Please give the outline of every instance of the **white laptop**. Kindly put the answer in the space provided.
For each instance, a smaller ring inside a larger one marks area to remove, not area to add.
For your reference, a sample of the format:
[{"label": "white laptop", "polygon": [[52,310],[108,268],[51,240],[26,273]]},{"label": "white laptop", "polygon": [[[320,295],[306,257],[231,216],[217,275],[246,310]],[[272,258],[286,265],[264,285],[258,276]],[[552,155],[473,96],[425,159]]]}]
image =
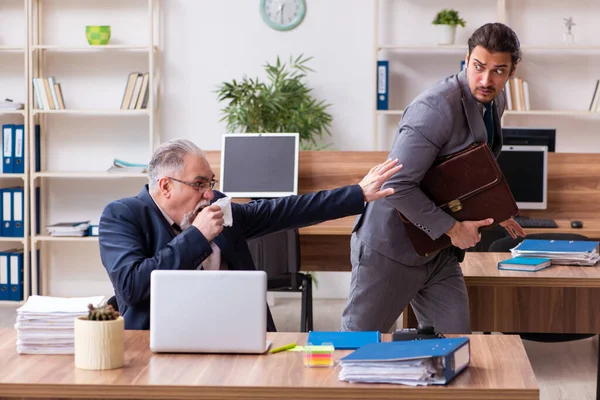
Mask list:
[{"label": "white laptop", "polygon": [[150,328],[150,349],[155,352],[208,353],[264,353],[269,347],[266,337],[267,294],[267,277],[265,271],[252,271],[156,270],[151,273]]}]

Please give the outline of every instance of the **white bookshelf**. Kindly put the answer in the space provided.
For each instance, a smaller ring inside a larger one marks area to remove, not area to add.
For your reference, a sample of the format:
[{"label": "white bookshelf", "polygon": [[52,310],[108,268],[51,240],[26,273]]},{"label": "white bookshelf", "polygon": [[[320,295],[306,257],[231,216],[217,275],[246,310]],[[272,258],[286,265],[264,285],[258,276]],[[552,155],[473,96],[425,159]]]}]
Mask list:
[{"label": "white bookshelf", "polygon": [[133,110],[109,109],[73,109],[51,110],[43,110],[37,109],[32,111],[32,115],[45,114],[71,114],[88,115],[111,116],[152,116],[154,111],[146,109]]},{"label": "white bookshelf", "polygon": [[[30,271],[28,267],[30,258],[29,221],[28,211],[29,207],[29,171],[27,167],[29,163],[28,154],[28,116],[29,94],[28,76],[29,56],[27,50],[28,16],[28,0],[13,0],[12,2],[0,2],[0,13],[6,12],[8,8],[13,8],[8,12],[16,12],[11,22],[14,35],[3,37],[3,43],[0,47],[0,55],[3,59],[20,60],[21,68],[13,73],[22,76],[16,86],[10,85],[10,88],[6,85],[7,81],[0,81],[3,98],[7,97],[24,104],[24,109],[18,110],[0,110],[0,128],[5,124],[24,124],[23,153],[25,168],[25,173],[0,173],[0,187],[4,188],[9,187],[22,186],[24,191],[23,218],[24,237],[0,237],[0,249],[5,250],[11,248],[23,248],[24,253],[23,258],[23,293],[25,300],[29,295]],[[5,79],[14,80],[14,76],[2,65],[0,69],[0,76]],[[0,304],[20,304],[23,302],[9,301],[0,301]],[[12,37],[18,38],[23,37],[23,41]],[[19,43],[11,43],[12,39]],[[18,85],[18,89],[13,90]]]},{"label": "white bookshelf", "polygon": [[33,242],[70,242],[68,243],[75,242],[98,242],[98,237],[91,236],[81,237],[62,237],[58,236],[40,235],[34,235],[32,238]]},{"label": "white bookshelf", "polygon": [[[534,110],[524,111],[504,110],[504,116],[511,115],[518,115],[525,116],[529,115],[534,116],[574,116],[589,117],[593,118],[600,117],[600,112],[595,112],[584,110]],[[405,110],[376,110],[376,115],[402,115]]]},{"label": "white bookshelf", "polygon": [[[56,9],[53,16],[55,25],[48,24],[45,14],[50,6],[59,8],[67,14],[70,7],[76,7],[74,2],[58,2],[48,3],[44,0],[28,0],[30,24],[28,50],[32,61],[29,67],[29,83],[36,77],[54,76],[52,68],[61,68],[63,58],[86,65],[85,61],[92,57],[100,63],[106,62],[110,70],[105,75],[101,69],[92,69],[88,79],[110,79],[114,85],[121,84],[124,92],[127,75],[135,70],[119,70],[119,77],[115,79],[115,67],[109,64],[126,65],[134,64],[142,57],[146,66],[137,72],[149,72],[149,94],[147,108],[120,110],[120,101],[98,107],[87,107],[76,101],[66,101],[67,90],[72,99],[84,90],[78,90],[76,83],[85,84],[88,76],[79,69],[77,78],[66,84],[68,76],[63,72],[65,85],[61,85],[66,109],[54,110],[34,108],[33,93],[29,112],[30,142],[34,143],[35,125],[40,125],[40,171],[35,170],[35,145],[30,148],[30,174],[29,178],[31,210],[31,249],[40,250],[40,287],[35,289],[41,295],[53,295],[49,290],[49,270],[60,265],[52,265],[51,246],[66,245],[70,247],[88,243],[96,243],[92,250],[99,256],[98,237],[54,237],[47,234],[45,227],[50,224],[67,221],[53,219],[50,209],[61,205],[53,204],[52,186],[66,180],[75,193],[84,181],[88,183],[87,189],[96,185],[87,181],[95,182],[132,180],[132,186],[140,187],[148,177],[141,173],[110,173],[105,170],[82,170],[76,166],[71,171],[53,167],[51,160],[57,156],[50,151],[62,150],[52,143],[61,132],[61,125],[69,125],[69,121],[76,118],[80,121],[90,120],[97,132],[102,131],[103,125],[114,126],[122,121],[138,135],[147,129],[145,137],[148,159],[161,140],[159,128],[160,98],[159,72],[160,38],[159,26],[160,8],[159,0],[139,0],[127,6],[117,1],[107,1],[105,5],[88,2],[77,3],[76,20],[81,22],[77,27],[78,38],[60,41],[51,39],[59,36],[51,29],[62,30],[62,26],[56,25]],[[84,27],[94,19],[98,7],[105,11],[103,23],[113,26],[111,39],[108,45],[91,46],[84,42]],[[124,26],[129,23],[119,11],[110,8],[123,6],[127,12],[135,12],[146,26],[139,26],[140,35],[134,39],[120,37],[115,25]],[[101,138],[86,146],[87,139],[76,137],[79,152],[112,152],[111,143],[101,143]],[[93,225],[101,217],[90,209],[90,215],[86,215]],[[101,192],[102,198],[106,197],[106,204],[118,197],[108,192]],[[38,261],[37,251],[32,251],[33,263]],[[36,189],[40,191],[39,204],[36,204]],[[81,188],[80,196],[91,196]],[[110,165],[94,166],[108,169]],[[61,77],[57,74],[56,79],[62,83]],[[39,230],[35,224],[39,218]],[[134,43],[125,43],[129,39]],[[103,146],[99,150],[94,146]],[[73,220],[82,220],[73,216]]]},{"label": "white bookshelf", "polygon": [[[497,21],[505,23],[513,28],[519,36],[523,58],[517,70],[516,76],[536,82],[528,86],[532,97],[534,90],[537,101],[531,105],[536,108],[526,111],[505,110],[502,124],[513,126],[549,126],[557,129],[556,143],[566,143],[565,134],[561,135],[561,128],[569,131],[568,135],[581,132],[582,140],[590,140],[594,133],[589,127],[600,116],[600,112],[593,112],[588,110],[593,94],[595,80],[600,78],[600,74],[593,74],[600,55],[600,45],[595,34],[595,21],[600,12],[599,7],[586,8],[581,4],[568,6],[557,0],[547,0],[554,14],[540,14],[538,9],[544,5],[532,0],[515,1],[503,0],[491,0],[472,3],[465,0],[458,0],[452,4],[413,2],[409,0],[375,0],[374,12],[373,79],[377,85],[377,60],[389,60],[388,93],[389,110],[377,110],[376,95],[372,98],[373,116],[373,150],[388,150],[388,144],[405,106],[415,97],[441,79],[458,71],[458,60],[463,59],[468,50],[465,38],[476,28],[487,22]],[[456,8],[467,23],[467,28],[458,28],[455,45],[437,45],[431,34],[433,30],[431,21],[440,8]],[[562,17],[574,16],[575,22],[575,44],[564,44],[562,40]],[[431,85],[419,85],[418,79],[431,81]],[[415,22],[403,20],[408,14]],[[416,60],[426,60],[422,68]],[[392,84],[397,78],[396,90],[392,89]],[[561,101],[566,95],[571,101]],[[410,43],[411,38],[421,42]],[[541,80],[542,75],[551,79]],[[532,18],[537,18],[536,23],[532,22]],[[395,96],[395,104],[390,100]],[[570,79],[578,86],[572,85]]]},{"label": "white bookshelf", "polygon": [[102,171],[94,172],[55,172],[47,171],[45,172],[36,172],[32,174],[32,178],[50,178],[73,179],[128,179],[130,178],[147,179],[147,175],[142,173],[130,173],[126,172],[112,173]]}]

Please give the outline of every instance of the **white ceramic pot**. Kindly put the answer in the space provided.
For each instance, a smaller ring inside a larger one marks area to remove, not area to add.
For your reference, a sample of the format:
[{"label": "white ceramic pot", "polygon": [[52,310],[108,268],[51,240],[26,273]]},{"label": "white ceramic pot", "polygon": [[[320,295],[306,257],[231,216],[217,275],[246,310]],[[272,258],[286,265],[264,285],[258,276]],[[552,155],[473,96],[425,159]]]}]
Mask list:
[{"label": "white ceramic pot", "polygon": [[76,318],[74,326],[74,339],[75,367],[87,370],[108,370],[122,367],[124,363],[124,319],[120,315],[116,320],[106,321],[92,321],[87,319],[87,317]]},{"label": "white ceramic pot", "polygon": [[441,24],[439,25],[435,25],[437,30],[438,38],[438,45],[450,45],[454,44],[456,30],[456,26],[450,25]]}]

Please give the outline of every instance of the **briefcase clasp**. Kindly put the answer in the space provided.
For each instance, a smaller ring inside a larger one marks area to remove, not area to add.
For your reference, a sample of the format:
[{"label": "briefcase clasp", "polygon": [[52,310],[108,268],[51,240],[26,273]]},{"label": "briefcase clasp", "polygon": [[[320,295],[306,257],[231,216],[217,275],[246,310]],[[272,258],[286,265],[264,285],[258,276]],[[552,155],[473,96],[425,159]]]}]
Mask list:
[{"label": "briefcase clasp", "polygon": [[461,211],[462,209],[463,208],[461,203],[460,200],[457,199],[450,201],[448,204],[449,209],[453,212],[455,213]]}]

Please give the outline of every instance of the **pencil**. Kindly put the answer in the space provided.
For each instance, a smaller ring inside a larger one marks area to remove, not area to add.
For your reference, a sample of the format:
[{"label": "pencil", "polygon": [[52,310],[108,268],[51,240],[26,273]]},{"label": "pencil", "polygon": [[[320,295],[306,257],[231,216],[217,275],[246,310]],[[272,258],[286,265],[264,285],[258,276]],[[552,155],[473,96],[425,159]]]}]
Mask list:
[{"label": "pencil", "polygon": [[284,351],[295,348],[296,347],[296,343],[292,343],[287,345],[275,348],[271,350],[270,349],[270,353],[276,353]]}]

